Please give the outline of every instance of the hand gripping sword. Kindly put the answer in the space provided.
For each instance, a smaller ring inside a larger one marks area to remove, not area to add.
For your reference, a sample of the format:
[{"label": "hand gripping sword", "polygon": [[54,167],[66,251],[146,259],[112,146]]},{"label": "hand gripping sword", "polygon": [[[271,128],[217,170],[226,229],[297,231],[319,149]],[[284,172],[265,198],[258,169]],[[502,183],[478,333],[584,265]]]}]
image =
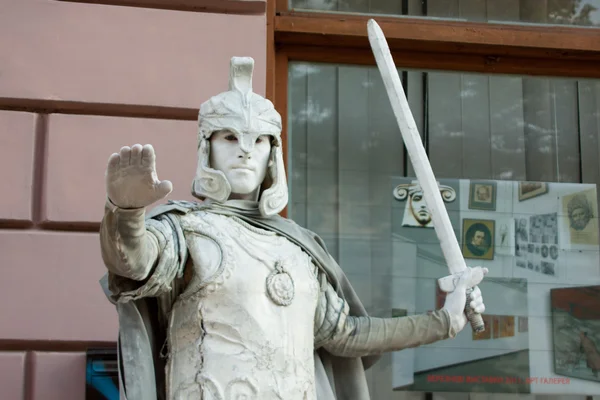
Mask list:
[{"label": "hand gripping sword", "polygon": [[[415,122],[409,106],[395,65],[385,37],[380,26],[371,18],[368,23],[368,35],[371,46],[398,124],[410,159],[423,192],[424,198],[432,216],[432,221],[451,275],[438,280],[438,284],[443,291],[449,292],[453,291],[461,275],[467,268],[440,193],[438,185],[424,148]],[[485,328],[483,320],[480,314],[474,312],[470,306],[470,295],[474,288],[467,288],[466,316],[475,332],[483,332]]]}]

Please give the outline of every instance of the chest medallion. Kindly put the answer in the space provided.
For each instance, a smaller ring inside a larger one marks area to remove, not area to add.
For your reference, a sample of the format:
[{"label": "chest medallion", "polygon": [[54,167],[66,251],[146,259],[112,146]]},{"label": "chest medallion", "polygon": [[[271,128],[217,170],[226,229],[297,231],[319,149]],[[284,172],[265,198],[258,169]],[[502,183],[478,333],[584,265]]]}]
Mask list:
[{"label": "chest medallion", "polygon": [[282,306],[288,306],[292,303],[295,293],[295,285],[292,276],[287,271],[283,263],[277,261],[272,272],[268,276],[266,280],[266,288],[269,298],[275,303]]}]

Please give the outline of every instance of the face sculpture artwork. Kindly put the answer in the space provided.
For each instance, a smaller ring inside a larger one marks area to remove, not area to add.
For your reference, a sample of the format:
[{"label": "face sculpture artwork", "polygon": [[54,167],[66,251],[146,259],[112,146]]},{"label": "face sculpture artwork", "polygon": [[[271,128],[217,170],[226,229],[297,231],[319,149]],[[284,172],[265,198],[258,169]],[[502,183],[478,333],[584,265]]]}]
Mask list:
[{"label": "face sculpture artwork", "polygon": [[[122,398],[133,400],[226,400],[250,399],[273,400],[369,400],[365,372],[383,352],[396,351],[454,337],[465,325],[466,289],[479,283],[488,270],[478,267],[467,270],[453,292],[447,295],[444,308],[428,314],[394,318],[369,317],[341,268],[336,264],[317,235],[278,215],[289,201],[281,145],[281,119],[271,102],[252,92],[253,59],[236,57],[231,60],[229,89],[203,103],[199,110],[198,165],[191,189],[198,202],[171,200],[146,212],[146,208],[166,197],[172,190],[172,183],[157,179],[155,154],[152,145],[125,147],[110,157],[106,173],[107,201],[100,231],[102,257],[108,271],[101,282],[109,300],[116,306],[119,319],[119,377]],[[472,295],[470,305],[479,313],[485,308],[479,291]]]},{"label": "face sculpture artwork", "polygon": [[[393,193],[394,198],[399,201],[406,201],[405,209],[402,224],[404,226],[408,226],[426,228],[433,228],[434,226],[431,212],[427,205],[421,185],[416,180],[408,184],[401,184],[394,188]],[[451,186],[443,185],[437,183],[444,202],[453,202],[456,198],[456,191]]]}]

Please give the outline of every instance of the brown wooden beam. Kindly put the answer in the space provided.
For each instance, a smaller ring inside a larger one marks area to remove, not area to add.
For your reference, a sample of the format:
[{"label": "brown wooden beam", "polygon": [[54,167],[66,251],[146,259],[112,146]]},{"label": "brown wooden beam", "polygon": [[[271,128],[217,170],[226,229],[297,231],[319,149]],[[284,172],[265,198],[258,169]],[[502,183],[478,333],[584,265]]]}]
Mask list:
[{"label": "brown wooden beam", "polygon": [[276,3],[276,11],[279,13],[283,12],[287,12],[289,9],[288,4],[289,6],[289,0],[274,0]]},{"label": "brown wooden beam", "polygon": [[270,100],[274,103],[275,101],[275,71],[276,55],[275,53],[276,49],[274,35],[274,29],[276,9],[276,0],[267,0],[266,17],[266,92],[266,98]]},{"label": "brown wooden beam", "polygon": [[114,103],[99,103],[57,100],[51,100],[35,98],[28,99],[24,98],[16,98],[0,97],[0,110],[22,111],[27,112],[47,114],[57,113],[66,114],[93,115],[144,118],[169,119],[182,120],[196,120],[198,117],[198,108],[191,108],[147,105],[122,104]]},{"label": "brown wooden beam", "polygon": [[[500,57],[542,58],[557,60],[575,60],[600,61],[600,29],[558,26],[512,25],[507,24],[430,20],[419,18],[395,17],[375,17],[384,32],[392,50],[452,54],[475,54],[493,58]],[[335,48],[370,49],[367,34],[367,22],[370,16],[317,13],[283,12],[275,17],[275,39],[277,44],[293,45],[324,46]]]},{"label": "brown wooden beam", "polygon": [[29,351],[52,352],[69,352],[76,351],[83,352],[90,348],[96,347],[109,348],[115,348],[117,344],[114,342],[93,342],[71,341],[51,341],[29,340],[10,340],[0,339],[0,351]]},{"label": "brown wooden beam", "polygon": [[[490,56],[475,54],[445,53],[432,53],[407,50],[393,50],[392,55],[397,66],[401,68],[421,70],[437,70],[492,74],[509,74],[539,76],[554,76],[580,78],[600,78],[600,70],[598,61],[582,60],[552,60],[541,58],[532,58],[508,56]],[[277,52],[286,54],[290,62],[301,61],[359,65],[376,65],[371,49],[326,47],[326,46],[281,45]]]},{"label": "brown wooden beam", "polygon": [[[288,159],[288,106],[288,55],[284,52],[276,52],[275,86],[275,99],[274,106],[281,116],[282,120],[282,130],[281,134],[283,158],[286,171],[289,164]],[[288,207],[286,207],[280,214],[284,217],[288,217]],[[290,185],[290,178],[288,175],[288,181]]]}]

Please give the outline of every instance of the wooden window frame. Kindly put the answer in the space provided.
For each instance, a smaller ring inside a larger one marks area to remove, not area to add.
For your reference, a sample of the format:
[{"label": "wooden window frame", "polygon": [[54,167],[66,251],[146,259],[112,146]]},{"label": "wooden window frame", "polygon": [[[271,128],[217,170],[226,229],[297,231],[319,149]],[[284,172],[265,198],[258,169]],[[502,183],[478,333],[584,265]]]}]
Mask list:
[{"label": "wooden window frame", "polygon": [[[402,17],[295,11],[288,8],[288,0],[267,0],[267,97],[272,101],[282,117],[282,139],[285,165],[288,157],[287,124],[288,98],[287,79],[289,61],[302,61],[362,65],[376,65],[368,40],[367,31],[367,20],[375,18],[385,34],[397,66],[411,69],[455,71],[492,74],[508,74],[599,79],[600,75],[600,28],[509,23],[486,23]],[[287,208],[282,215],[287,216]]]}]

